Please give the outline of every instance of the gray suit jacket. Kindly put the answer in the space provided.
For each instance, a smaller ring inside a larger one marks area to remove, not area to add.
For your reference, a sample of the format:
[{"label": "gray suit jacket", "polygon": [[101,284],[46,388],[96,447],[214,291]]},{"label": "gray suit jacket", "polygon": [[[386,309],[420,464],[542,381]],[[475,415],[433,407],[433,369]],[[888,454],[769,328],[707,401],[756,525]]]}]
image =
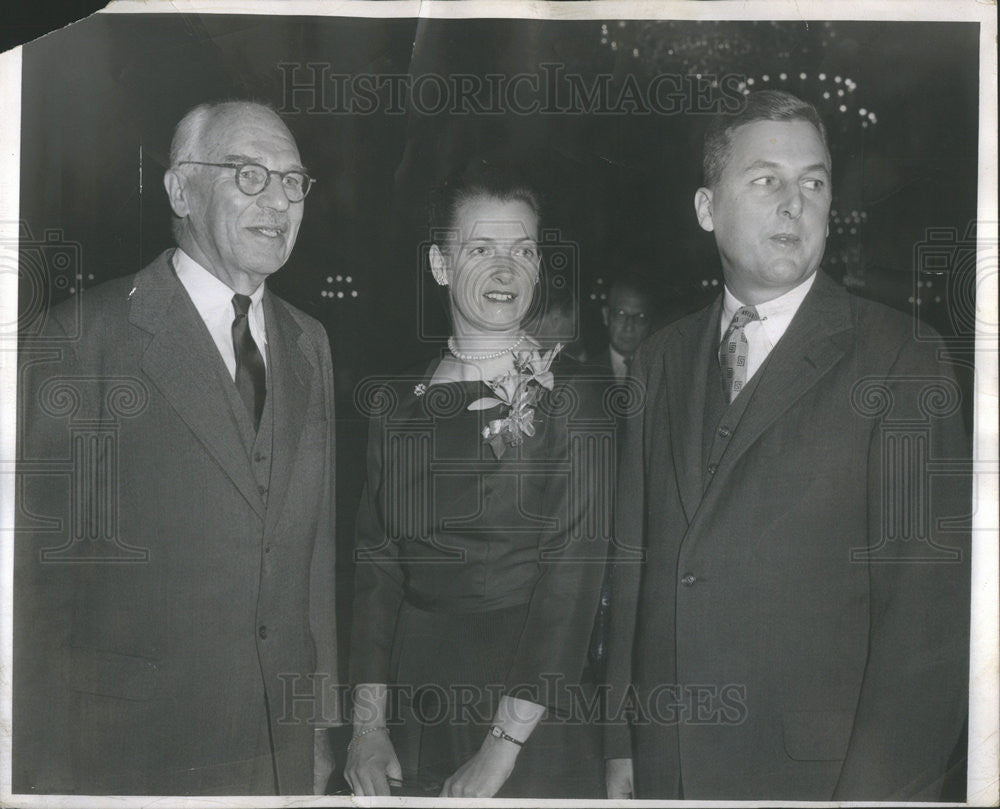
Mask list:
[{"label": "gray suit jacket", "polygon": [[[274,416],[270,452],[252,457],[253,434],[222,360],[190,299],[169,266],[168,251],[136,275],[104,284],[50,311],[43,337],[22,342],[20,394],[20,491],[16,545],[13,791],[140,794],[311,793],[313,721],[334,717],[332,699],[321,706],[315,672],[330,686],[337,675],[334,605],[334,438],[332,366],[326,334],[320,324],[266,291],[263,301],[268,334],[268,411]],[[291,698],[316,689],[317,700]]]},{"label": "gray suit jacket", "polygon": [[821,274],[766,364],[738,425],[712,424],[707,428],[728,444],[712,471],[705,457],[705,409],[716,369],[721,301],[666,327],[643,346],[633,368],[647,395],[644,411],[627,420],[616,504],[618,561],[612,583],[609,651],[610,711],[618,719],[623,699],[633,704],[632,722],[608,727],[607,757],[634,756],[637,798],[867,800],[935,798],[960,738],[966,711],[969,603],[969,450],[960,410],[960,391],[940,353],[940,340],[916,340],[912,320],[888,308],[854,297]]}]

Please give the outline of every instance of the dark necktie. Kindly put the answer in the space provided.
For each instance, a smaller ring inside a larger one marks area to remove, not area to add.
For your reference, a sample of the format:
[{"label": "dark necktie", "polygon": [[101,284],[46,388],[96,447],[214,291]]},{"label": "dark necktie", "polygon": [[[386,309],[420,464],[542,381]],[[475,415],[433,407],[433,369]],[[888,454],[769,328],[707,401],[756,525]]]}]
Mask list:
[{"label": "dark necktie", "polygon": [[259,427],[266,394],[265,366],[260,352],[250,332],[248,316],[252,300],[247,296],[236,293],[232,299],[235,316],[231,330],[236,362],[235,382],[241,397],[253,420],[255,432]]},{"label": "dark necktie", "polygon": [[623,358],[624,362],[625,370],[624,378],[631,378],[631,371],[633,360],[633,356],[627,356]]},{"label": "dark necktie", "polygon": [[747,381],[747,364],[749,345],[744,333],[744,327],[750,322],[759,320],[759,316],[754,306],[743,306],[735,313],[723,337],[719,351],[719,359],[729,403],[733,402]]}]

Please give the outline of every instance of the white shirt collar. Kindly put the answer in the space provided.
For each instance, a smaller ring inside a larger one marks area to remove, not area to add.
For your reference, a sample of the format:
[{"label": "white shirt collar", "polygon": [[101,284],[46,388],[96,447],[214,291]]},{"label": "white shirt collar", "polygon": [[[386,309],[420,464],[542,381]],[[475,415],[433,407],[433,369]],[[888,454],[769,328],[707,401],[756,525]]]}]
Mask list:
[{"label": "white shirt collar", "polygon": [[[802,302],[814,283],[816,276],[816,272],[792,289],[778,297],[755,306],[760,318],[760,326],[772,345],[776,345],[787,329]],[[736,298],[727,286],[724,290],[723,309],[720,325],[720,341],[737,310],[745,305]]]},{"label": "white shirt collar", "polygon": [[[178,279],[184,287],[211,336],[232,378],[235,378],[236,360],[231,331],[235,313],[232,301],[234,291],[178,247],[173,255],[172,263]],[[262,302],[265,286],[262,282],[250,296],[251,302],[248,319],[251,334],[267,367],[267,333]]]},{"label": "white shirt collar", "polygon": [[[204,318],[224,307],[229,317],[233,316],[232,299],[235,291],[178,247],[173,254],[173,265],[178,278],[184,286],[202,317]],[[260,306],[265,286],[262,282],[250,296],[252,308]]]}]

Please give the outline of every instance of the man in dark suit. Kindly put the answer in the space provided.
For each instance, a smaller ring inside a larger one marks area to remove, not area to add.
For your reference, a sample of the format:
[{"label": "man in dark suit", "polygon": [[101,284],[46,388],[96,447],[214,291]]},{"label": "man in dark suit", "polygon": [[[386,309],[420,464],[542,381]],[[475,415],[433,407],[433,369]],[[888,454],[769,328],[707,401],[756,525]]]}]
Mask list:
[{"label": "man in dark suit", "polygon": [[606,303],[601,310],[603,323],[607,330],[609,345],[592,359],[593,364],[609,370],[616,380],[621,381],[627,376],[630,365],[640,344],[650,333],[655,314],[654,297],[646,281],[637,274],[627,273],[616,279],[610,286]]},{"label": "man in dark suit", "polygon": [[323,726],[336,719],[330,687],[336,674],[334,605],[333,384],[329,345],[323,326],[267,291],[265,280],[285,263],[295,242],[310,182],[291,134],[275,112],[259,104],[230,102],[197,106],[177,125],[165,178],[177,245],[133,276],[110,281],[50,311],[41,337],[22,340],[20,490],[15,546],[13,788],[16,793],[165,794],[308,794],[325,785],[331,764]]},{"label": "man in dark suit", "polygon": [[744,110],[711,123],[705,139],[705,184],[694,197],[699,223],[716,238],[725,277],[725,293],[707,308],[666,327],[643,346],[632,369],[647,395],[644,412],[628,420],[616,505],[619,557],[613,581],[609,669],[611,718],[629,717],[610,726],[605,743],[610,797],[787,800],[936,799],[961,763],[967,695],[969,573],[967,444],[957,383],[943,360],[940,339],[919,339],[909,317],[849,294],[820,271],[831,201],[831,163],[824,129],[814,107],[784,92],[750,94]]}]

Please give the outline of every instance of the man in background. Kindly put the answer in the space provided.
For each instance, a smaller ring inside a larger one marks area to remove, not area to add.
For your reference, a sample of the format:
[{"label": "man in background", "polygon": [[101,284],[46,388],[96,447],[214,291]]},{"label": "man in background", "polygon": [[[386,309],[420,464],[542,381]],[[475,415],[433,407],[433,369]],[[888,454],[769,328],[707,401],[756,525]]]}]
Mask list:
[{"label": "man in background", "polygon": [[607,330],[609,343],[606,349],[594,356],[593,363],[610,369],[616,380],[620,381],[626,377],[631,363],[640,344],[651,331],[656,313],[653,294],[647,281],[639,274],[627,273],[618,277],[611,285],[606,303],[602,308],[602,320]]}]

